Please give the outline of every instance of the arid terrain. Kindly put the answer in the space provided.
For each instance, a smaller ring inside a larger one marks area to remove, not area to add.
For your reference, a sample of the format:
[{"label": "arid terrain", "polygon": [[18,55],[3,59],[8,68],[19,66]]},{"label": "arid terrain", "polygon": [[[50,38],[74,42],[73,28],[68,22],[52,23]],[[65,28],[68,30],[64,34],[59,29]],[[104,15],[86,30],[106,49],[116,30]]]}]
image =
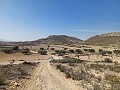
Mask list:
[{"label": "arid terrain", "polygon": [[[20,42],[16,46],[15,42],[11,44],[7,42],[5,46],[5,43],[1,44],[0,49],[0,90],[120,90],[120,49],[119,45],[88,45],[81,43],[80,45],[81,39],[78,45],[76,43],[78,39],[74,38],[75,41],[71,42],[73,44],[70,44],[69,39],[70,41],[71,37],[62,36],[62,40],[65,37],[64,41],[60,40],[57,40],[61,37],[56,35],[54,40],[54,36],[49,36],[50,41],[52,40],[54,41],[49,44],[43,44],[44,40],[43,38],[42,44],[41,44],[37,42],[32,42],[27,45],[26,46],[25,41],[22,46]],[[67,37],[68,42],[66,43],[65,41]],[[60,42],[65,44],[61,45]],[[40,40],[37,41],[41,41],[41,38]],[[55,44],[58,43],[58,45]]]}]

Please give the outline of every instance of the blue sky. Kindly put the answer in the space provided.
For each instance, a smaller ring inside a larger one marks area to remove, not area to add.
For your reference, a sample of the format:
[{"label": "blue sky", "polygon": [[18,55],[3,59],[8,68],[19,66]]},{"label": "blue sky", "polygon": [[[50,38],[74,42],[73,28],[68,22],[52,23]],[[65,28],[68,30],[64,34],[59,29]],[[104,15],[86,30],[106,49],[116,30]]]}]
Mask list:
[{"label": "blue sky", "polygon": [[120,32],[120,0],[0,0],[0,39],[4,39],[12,41],[16,41],[35,40],[41,38],[47,37],[49,35],[56,35],[54,34],[60,35],[62,34],[77,37],[81,39],[86,39],[93,35],[105,33],[110,32]]}]

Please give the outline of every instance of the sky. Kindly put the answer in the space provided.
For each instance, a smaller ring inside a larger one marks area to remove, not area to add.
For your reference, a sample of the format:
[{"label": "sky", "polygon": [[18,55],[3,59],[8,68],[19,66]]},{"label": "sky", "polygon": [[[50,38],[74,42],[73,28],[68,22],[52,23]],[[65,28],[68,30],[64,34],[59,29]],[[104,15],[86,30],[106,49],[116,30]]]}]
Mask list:
[{"label": "sky", "polygon": [[73,36],[79,38],[83,40],[87,39],[92,36],[98,34],[102,34],[110,32],[120,32],[120,0],[0,0],[0,39],[2,39],[12,41],[19,41],[36,40],[42,38],[44,38],[50,35],[64,35]]}]

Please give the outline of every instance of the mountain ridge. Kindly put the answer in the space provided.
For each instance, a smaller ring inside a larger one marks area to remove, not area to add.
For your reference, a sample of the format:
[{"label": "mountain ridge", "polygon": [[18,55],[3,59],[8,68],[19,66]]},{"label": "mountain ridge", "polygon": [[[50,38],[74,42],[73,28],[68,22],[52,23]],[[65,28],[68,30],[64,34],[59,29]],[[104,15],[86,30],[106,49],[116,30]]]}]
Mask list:
[{"label": "mountain ridge", "polygon": [[109,33],[98,35],[93,36],[84,41],[85,44],[98,45],[106,45],[115,44],[119,44],[120,40],[120,32],[111,32]]},{"label": "mountain ridge", "polygon": [[91,37],[86,40],[84,40],[84,41],[78,38],[70,36],[64,35],[49,35],[48,37],[39,39],[32,41],[17,42],[5,42],[3,43],[3,41],[0,41],[0,45],[2,42],[2,44],[7,44],[5,43],[10,44],[17,44],[22,45],[20,44],[26,45],[30,45],[45,44],[63,44],[61,45],[65,44],[69,44],[67,45],[72,44],[81,44],[96,45],[105,45],[116,44],[120,44],[119,41],[120,43],[120,32],[112,32],[103,34],[99,35],[96,35]]}]

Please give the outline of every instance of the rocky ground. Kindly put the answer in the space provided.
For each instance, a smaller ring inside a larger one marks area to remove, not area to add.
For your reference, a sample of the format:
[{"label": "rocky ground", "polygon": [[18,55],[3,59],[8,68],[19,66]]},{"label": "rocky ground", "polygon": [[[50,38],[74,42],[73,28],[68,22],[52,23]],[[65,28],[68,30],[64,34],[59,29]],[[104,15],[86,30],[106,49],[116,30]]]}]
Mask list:
[{"label": "rocky ground", "polygon": [[18,86],[20,86],[23,80],[24,81],[26,79],[30,79],[32,73],[35,68],[36,66],[37,68],[38,63],[24,62],[20,64],[16,64],[10,65],[11,64],[5,65],[0,65],[0,90],[16,90]]},{"label": "rocky ground", "polygon": [[97,62],[93,61],[83,61],[78,59],[74,59],[68,58],[69,59],[57,60],[53,60],[51,61],[51,65],[55,66],[56,68],[57,69],[64,73],[66,77],[66,78],[70,78],[75,81],[75,84],[79,87],[85,88],[83,89],[86,90],[120,90],[120,63],[114,62],[115,63],[110,62],[112,63],[101,61]]},{"label": "rocky ground", "polygon": [[[52,55],[52,61],[49,57],[49,59],[46,59],[40,60],[40,64],[27,62],[26,64],[24,61],[24,63],[16,65],[17,64],[11,65],[1,65],[0,68],[0,81],[1,85],[0,86],[0,90],[119,90],[120,86],[120,63],[118,62],[113,62],[109,60],[103,61],[96,61],[94,60],[90,61],[82,60],[74,58],[64,58]],[[4,80],[4,83],[1,83],[1,81],[3,82]]]}]

